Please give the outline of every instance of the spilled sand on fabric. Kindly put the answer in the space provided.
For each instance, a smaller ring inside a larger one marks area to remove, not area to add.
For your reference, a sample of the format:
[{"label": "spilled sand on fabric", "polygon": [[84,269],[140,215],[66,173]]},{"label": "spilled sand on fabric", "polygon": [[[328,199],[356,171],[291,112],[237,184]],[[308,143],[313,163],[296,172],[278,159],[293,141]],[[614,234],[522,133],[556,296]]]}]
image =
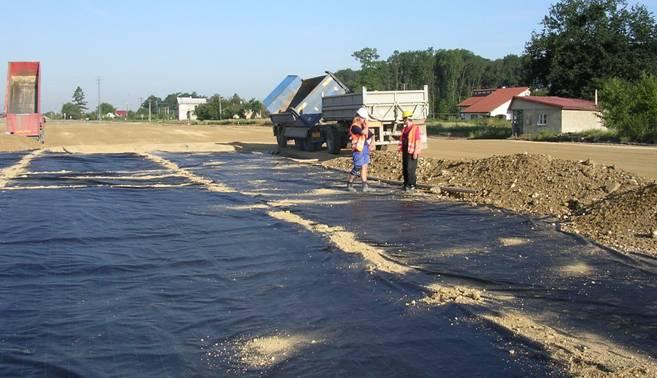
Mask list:
[{"label": "spilled sand on fabric", "polygon": [[653,376],[657,373],[657,365],[651,358],[629,351],[607,339],[603,339],[594,335],[565,333],[547,326],[543,322],[537,321],[525,314],[505,311],[494,313],[479,314],[482,318],[506,329],[513,334],[522,338],[528,339],[541,345],[548,357],[561,364],[571,375],[579,377],[630,377]]},{"label": "spilled sand on fabric", "polygon": [[205,186],[207,190],[212,192],[229,193],[235,192],[235,190],[227,186],[204,177],[195,174],[186,169],[180,167],[173,162],[153,154],[144,152],[140,154],[147,159],[168,169],[196,184]]},{"label": "spilled sand on fabric", "polygon": [[284,200],[269,202],[270,207],[287,207],[301,205],[316,204],[322,206],[335,206],[348,205],[353,202],[348,200],[338,201],[329,201],[315,200],[293,199]]},{"label": "spilled sand on fabric", "polygon": [[499,238],[498,240],[501,245],[505,247],[509,247],[525,245],[529,243],[530,241],[526,239],[518,238]]},{"label": "spilled sand on fabric", "polygon": [[[621,377],[654,376],[657,372],[657,365],[651,358],[628,350],[608,340],[595,335],[570,332],[566,333],[545,325],[549,319],[540,320],[529,314],[506,310],[502,304],[513,300],[513,296],[497,293],[493,293],[466,286],[452,286],[440,284],[432,284],[426,288],[431,292],[418,302],[431,306],[441,306],[453,303],[465,305],[472,314],[496,326],[504,329],[516,337],[527,339],[541,346],[547,357],[559,364],[571,374],[580,377]],[[416,305],[414,301],[408,305]]]},{"label": "spilled sand on fabric", "polygon": [[376,269],[384,272],[400,274],[405,274],[411,271],[412,269],[403,265],[396,263],[385,257],[386,253],[382,250],[369,245],[358,240],[355,234],[346,230],[341,227],[335,227],[316,223],[301,217],[288,211],[269,211],[268,214],[273,218],[299,225],[311,232],[323,235],[333,244],[339,249],[345,252],[361,255],[365,261],[369,264],[369,269]]},{"label": "spilled sand on fabric", "polygon": [[7,167],[0,171],[0,189],[4,188],[8,185],[10,181],[26,173],[27,168],[31,164],[32,160],[43,153],[43,150],[36,150],[22,157],[18,162],[11,166]]},{"label": "spilled sand on fabric", "polygon": [[590,276],[594,271],[593,267],[585,263],[581,262],[577,262],[572,264],[563,266],[556,269],[558,272],[566,276]]},{"label": "spilled sand on fabric", "polygon": [[277,335],[253,338],[237,345],[237,354],[240,363],[244,365],[249,369],[259,370],[268,368],[287,359],[296,354],[304,347],[311,344],[318,342],[307,336],[296,334],[288,335]]}]

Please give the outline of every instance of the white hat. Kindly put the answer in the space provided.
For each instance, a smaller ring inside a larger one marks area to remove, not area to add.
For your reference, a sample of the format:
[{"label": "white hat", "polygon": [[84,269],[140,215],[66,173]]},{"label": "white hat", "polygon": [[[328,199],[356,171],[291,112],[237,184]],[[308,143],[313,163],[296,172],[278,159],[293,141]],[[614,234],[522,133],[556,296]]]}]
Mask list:
[{"label": "white hat", "polygon": [[361,107],[356,113],[357,116],[364,119],[369,120],[369,115],[367,110],[365,107]]}]

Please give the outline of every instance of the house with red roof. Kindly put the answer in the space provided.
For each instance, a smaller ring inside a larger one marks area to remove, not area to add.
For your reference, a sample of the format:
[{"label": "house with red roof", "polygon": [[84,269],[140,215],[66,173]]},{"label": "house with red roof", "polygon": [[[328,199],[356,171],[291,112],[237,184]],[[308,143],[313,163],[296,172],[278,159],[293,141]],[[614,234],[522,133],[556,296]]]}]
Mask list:
[{"label": "house with red roof", "polygon": [[545,131],[557,133],[571,133],[597,129],[605,129],[603,124],[599,107],[595,102],[586,100],[549,96],[519,96],[514,98],[510,106],[514,118],[513,126],[515,135],[535,135]]},{"label": "house with red roof", "polygon": [[128,111],[126,110],[116,110],[114,113],[115,116],[119,118],[126,118],[127,120],[128,115]]},{"label": "house with red roof", "polygon": [[457,105],[459,109],[461,118],[465,120],[470,120],[482,118],[495,117],[512,120],[512,112],[510,112],[509,107],[514,97],[519,96],[530,96],[530,89],[527,87],[511,87],[509,88],[487,89],[474,90],[473,96],[463,101]]}]

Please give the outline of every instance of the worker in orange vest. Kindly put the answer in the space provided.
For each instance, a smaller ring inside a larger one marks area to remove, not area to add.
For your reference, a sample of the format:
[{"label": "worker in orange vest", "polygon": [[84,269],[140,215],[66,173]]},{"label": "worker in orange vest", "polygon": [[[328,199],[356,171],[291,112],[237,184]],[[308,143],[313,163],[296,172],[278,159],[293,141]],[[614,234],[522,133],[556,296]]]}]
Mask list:
[{"label": "worker in orange vest", "polygon": [[421,133],[420,129],[413,121],[413,112],[404,111],[403,114],[403,121],[404,127],[401,138],[401,144],[403,171],[404,185],[403,190],[407,192],[411,192],[416,190],[416,180],[417,182],[416,171],[421,149]]},{"label": "worker in orange vest", "polygon": [[368,185],[367,181],[368,167],[370,160],[369,151],[373,143],[373,133],[369,130],[367,120],[368,122],[369,116],[366,108],[360,108],[356,114],[349,130],[352,148],[353,168],[348,176],[347,190],[351,192],[357,192],[353,185],[353,181],[360,176],[363,184],[362,192],[371,192],[372,190]]}]

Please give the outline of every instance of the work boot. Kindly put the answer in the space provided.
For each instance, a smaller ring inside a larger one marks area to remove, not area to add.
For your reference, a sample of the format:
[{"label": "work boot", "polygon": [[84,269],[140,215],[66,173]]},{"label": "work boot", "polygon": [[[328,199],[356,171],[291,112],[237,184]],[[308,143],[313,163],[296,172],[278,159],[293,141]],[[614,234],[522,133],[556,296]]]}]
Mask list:
[{"label": "work boot", "polygon": [[364,185],[363,186],[362,191],[365,193],[370,192],[374,192],[374,189],[370,188],[369,186],[366,182],[362,184]]},{"label": "work boot", "polygon": [[353,183],[347,183],[347,189],[348,191],[354,193],[358,191],[353,187]]}]

